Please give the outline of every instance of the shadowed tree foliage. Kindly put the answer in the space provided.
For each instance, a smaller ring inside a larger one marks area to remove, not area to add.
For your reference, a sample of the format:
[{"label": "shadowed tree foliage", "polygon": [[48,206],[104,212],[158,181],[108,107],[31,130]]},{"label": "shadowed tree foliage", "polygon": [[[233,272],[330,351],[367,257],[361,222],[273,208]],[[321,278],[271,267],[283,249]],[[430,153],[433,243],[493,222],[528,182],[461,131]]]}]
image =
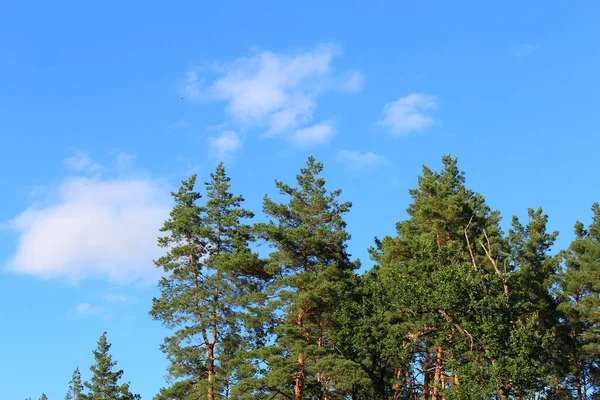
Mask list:
[{"label": "shadowed tree foliage", "polygon": [[554,396],[560,394],[557,375],[561,372],[560,339],[561,331],[558,326],[557,300],[552,296],[553,287],[556,283],[560,265],[560,258],[548,254],[559,232],[547,232],[548,215],[543,214],[541,207],[536,210],[529,208],[528,213],[528,225],[522,225],[517,217],[513,217],[512,225],[508,237],[511,250],[510,260],[512,273],[509,278],[512,326],[508,352],[503,361],[506,369],[512,371],[512,393],[517,396],[526,396],[532,393]]},{"label": "shadowed tree foliage", "polygon": [[564,326],[568,333],[568,374],[564,383],[565,387],[564,392],[571,393],[579,400],[583,399],[600,397],[600,342],[599,338],[600,330],[600,207],[598,203],[594,203],[592,207],[592,222],[586,230],[581,222],[575,223],[575,238],[563,255],[565,264],[565,269],[560,281],[558,292],[560,302],[559,309],[562,313]]}]

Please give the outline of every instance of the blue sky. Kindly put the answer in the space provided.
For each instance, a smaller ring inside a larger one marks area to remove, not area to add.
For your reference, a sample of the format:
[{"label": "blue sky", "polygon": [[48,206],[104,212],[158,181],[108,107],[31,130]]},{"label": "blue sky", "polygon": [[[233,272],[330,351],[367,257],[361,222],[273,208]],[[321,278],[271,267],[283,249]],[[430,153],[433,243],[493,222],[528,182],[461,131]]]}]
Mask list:
[{"label": "blue sky", "polygon": [[86,379],[96,341],[104,330],[132,388],[149,400],[162,385],[167,363],[158,348],[166,331],[148,315],[158,273],[153,266],[156,233],[170,207],[169,192],[194,171],[204,180],[222,157],[234,187],[259,216],[264,193],[275,194],[273,179],[291,182],[309,153],[323,161],[329,186],[343,188],[343,198],[355,204],[348,218],[352,253],[368,267],[367,249],[375,237],[393,233],[395,223],[404,217],[409,195],[423,163],[438,169],[443,153],[456,155],[471,187],[483,194],[492,208],[501,209],[505,226],[513,214],[525,218],[527,208],[542,206],[550,216],[550,227],[561,232],[558,246],[568,245],[576,218],[589,222],[591,202],[600,200],[598,181],[600,54],[599,1],[549,1],[461,2],[310,1],[298,2],[212,2],[70,1],[6,2],[0,14],[0,111],[3,150],[0,162],[3,193],[0,211],[0,319],[0,398],[7,399],[37,398],[44,390],[51,400],[63,398],[73,369],[78,365]]}]

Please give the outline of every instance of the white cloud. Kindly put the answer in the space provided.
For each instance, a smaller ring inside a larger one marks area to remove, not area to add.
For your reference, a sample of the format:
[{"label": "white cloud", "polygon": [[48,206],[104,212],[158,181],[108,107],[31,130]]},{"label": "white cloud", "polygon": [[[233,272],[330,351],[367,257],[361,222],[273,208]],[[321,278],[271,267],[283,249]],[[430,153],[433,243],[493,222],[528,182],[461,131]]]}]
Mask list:
[{"label": "white cloud", "polygon": [[335,134],[335,129],[333,121],[326,121],[306,128],[298,129],[290,138],[293,144],[297,147],[305,149],[311,148],[328,143]]},{"label": "white cloud", "polygon": [[365,79],[363,74],[358,71],[352,71],[347,74],[346,79],[342,81],[341,87],[343,91],[350,92],[359,92],[364,85],[364,81]]},{"label": "white cloud", "polygon": [[97,307],[93,306],[88,303],[82,303],[77,306],[75,310],[77,315],[89,317],[87,316],[99,317],[105,320],[109,320],[112,319],[112,314],[108,313],[101,307]]},{"label": "white cloud", "polygon": [[334,73],[332,60],[341,54],[340,48],[330,44],[325,44],[308,51],[293,53],[276,53],[269,51],[258,52],[252,57],[238,59],[230,63],[211,68],[217,74],[217,78],[205,85],[199,77],[200,70],[193,68],[188,71],[182,89],[183,96],[193,100],[214,101],[222,101],[226,103],[226,109],[235,124],[241,129],[254,128],[265,128],[267,137],[283,134],[292,135],[294,131],[305,129],[307,125],[314,124],[313,120],[319,95],[327,91],[357,92],[362,88],[364,77],[357,71]]},{"label": "white cloud", "polygon": [[70,169],[76,172],[93,173],[99,171],[102,167],[98,164],[92,161],[89,157],[86,152],[78,152],[64,161],[65,166]]},{"label": "white cloud", "polygon": [[216,156],[220,160],[229,160],[236,152],[240,150],[242,146],[242,142],[238,134],[232,131],[228,130],[223,132],[217,136],[209,137],[209,148],[212,154]]},{"label": "white cloud", "polygon": [[11,271],[47,278],[59,278],[76,281],[92,277],[105,278],[118,282],[129,282],[135,280],[153,281],[160,273],[151,261],[162,253],[155,243],[160,229],[170,210],[170,199],[167,191],[157,182],[148,178],[125,178],[103,179],[99,177],[71,177],[64,180],[57,189],[57,195],[42,199],[45,204],[29,207],[8,224],[19,235],[16,251],[5,267]]},{"label": "white cloud", "polygon": [[346,164],[346,169],[349,171],[354,171],[363,170],[375,167],[381,165],[388,163],[384,156],[371,152],[363,153],[356,151],[352,151],[344,150],[337,152],[336,157],[337,161]]},{"label": "white cloud", "polygon": [[406,135],[415,131],[420,131],[433,125],[436,121],[429,115],[429,111],[436,109],[437,105],[435,96],[430,96],[419,93],[412,93],[384,106],[383,117],[380,123],[387,128],[391,135],[396,136]]}]

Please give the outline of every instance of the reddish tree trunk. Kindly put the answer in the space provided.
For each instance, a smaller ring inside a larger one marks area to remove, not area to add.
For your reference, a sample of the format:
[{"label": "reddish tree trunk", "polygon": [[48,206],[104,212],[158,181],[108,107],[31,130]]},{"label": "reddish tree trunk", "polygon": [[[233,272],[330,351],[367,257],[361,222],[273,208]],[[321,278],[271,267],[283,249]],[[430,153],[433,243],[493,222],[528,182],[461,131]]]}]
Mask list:
[{"label": "reddish tree trunk", "polygon": [[443,346],[438,346],[437,350],[436,359],[435,373],[434,378],[434,385],[432,397],[432,400],[438,400],[440,384],[443,371],[442,368],[443,350]]},{"label": "reddish tree trunk", "polygon": [[[400,395],[401,383],[399,382],[395,382],[393,386],[393,400],[397,400],[398,399]],[[402,368],[398,368],[395,373],[394,375],[396,379],[400,380],[402,377]]]},{"label": "reddish tree trunk", "polygon": [[[294,391],[294,400],[302,400],[302,391],[304,383],[304,365],[305,363],[304,356],[301,351],[298,355],[298,370],[296,374],[296,377]],[[298,313],[297,322],[297,326],[301,329],[303,325],[303,321],[304,313],[301,308]]]},{"label": "reddish tree trunk", "polygon": [[207,367],[208,379],[208,395],[207,400],[214,400],[214,379],[215,375],[214,368],[214,345],[208,345],[208,356],[209,358]]}]

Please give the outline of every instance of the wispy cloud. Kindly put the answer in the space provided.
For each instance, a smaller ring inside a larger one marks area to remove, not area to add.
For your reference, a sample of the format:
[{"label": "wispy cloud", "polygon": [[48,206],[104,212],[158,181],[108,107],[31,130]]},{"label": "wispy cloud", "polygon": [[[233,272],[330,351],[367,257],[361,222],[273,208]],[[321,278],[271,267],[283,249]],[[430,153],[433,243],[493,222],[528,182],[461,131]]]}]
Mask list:
[{"label": "wispy cloud", "polygon": [[362,88],[364,84],[364,80],[365,80],[364,76],[361,72],[357,71],[351,71],[346,74],[345,79],[341,80],[340,88],[344,91],[352,93],[355,92],[359,92]]},{"label": "wispy cloud", "polygon": [[186,73],[184,82],[181,89],[181,95],[190,100],[195,100],[200,99],[202,94],[201,87],[203,82],[199,80],[197,72],[193,70],[188,70]]},{"label": "wispy cloud", "polygon": [[95,317],[99,317],[105,320],[109,320],[112,319],[112,314],[108,313],[101,307],[92,306],[90,303],[82,303],[77,305],[75,309],[76,315],[88,317],[91,316]]},{"label": "wispy cloud", "polygon": [[132,154],[122,153],[121,153],[117,155],[117,159],[116,162],[117,168],[123,169],[128,168],[132,165],[135,160],[136,156]]},{"label": "wispy cloud", "polygon": [[295,147],[305,149],[313,148],[330,142],[336,131],[334,126],[333,121],[325,121],[306,128],[298,129],[290,138]]},{"label": "wispy cloud", "polygon": [[101,165],[94,162],[91,159],[85,152],[78,152],[65,160],[64,163],[66,167],[75,172],[92,173],[98,172],[102,168]]},{"label": "wispy cloud", "polygon": [[388,131],[392,136],[401,136],[409,134],[416,131],[420,131],[433,125],[436,121],[429,115],[430,111],[437,109],[436,97],[426,95],[419,93],[412,93],[393,102],[386,104],[383,111],[383,117],[380,122]]},{"label": "wispy cloud", "polygon": [[[226,109],[233,122],[241,129],[256,128],[263,128],[267,137],[279,135],[294,135],[311,125],[320,126],[313,121],[319,96],[327,91],[356,92],[361,90],[364,80],[363,75],[357,71],[334,72],[333,59],[341,54],[340,48],[330,44],[324,44],[305,52],[285,53],[277,53],[269,51],[256,52],[252,57],[238,59],[228,64],[222,64],[209,69],[192,68],[187,72],[181,93],[188,99],[206,101],[221,101],[226,103]],[[201,71],[207,74],[216,73],[216,78],[206,83],[200,76]]]},{"label": "wispy cloud", "polygon": [[231,161],[237,151],[238,152],[242,146],[242,141],[237,133],[230,130],[228,130],[221,133],[217,136],[209,137],[208,141],[210,153],[222,161]]},{"label": "wispy cloud", "polygon": [[153,281],[160,273],[151,262],[161,254],[156,244],[157,232],[168,215],[170,204],[168,192],[161,183],[151,178],[131,177],[108,178],[98,176],[72,176],[65,179],[58,185],[57,193],[48,194],[23,211],[9,223],[10,228],[18,234],[17,248],[5,267],[10,271],[47,278],[63,278],[73,282],[92,277],[107,278],[112,281],[125,282],[136,280]]},{"label": "wispy cloud", "polygon": [[357,151],[352,151],[344,150],[338,152],[336,155],[336,161],[346,164],[346,171],[352,171],[367,170],[382,165],[387,164],[387,161],[384,156],[371,152],[362,153]]}]

